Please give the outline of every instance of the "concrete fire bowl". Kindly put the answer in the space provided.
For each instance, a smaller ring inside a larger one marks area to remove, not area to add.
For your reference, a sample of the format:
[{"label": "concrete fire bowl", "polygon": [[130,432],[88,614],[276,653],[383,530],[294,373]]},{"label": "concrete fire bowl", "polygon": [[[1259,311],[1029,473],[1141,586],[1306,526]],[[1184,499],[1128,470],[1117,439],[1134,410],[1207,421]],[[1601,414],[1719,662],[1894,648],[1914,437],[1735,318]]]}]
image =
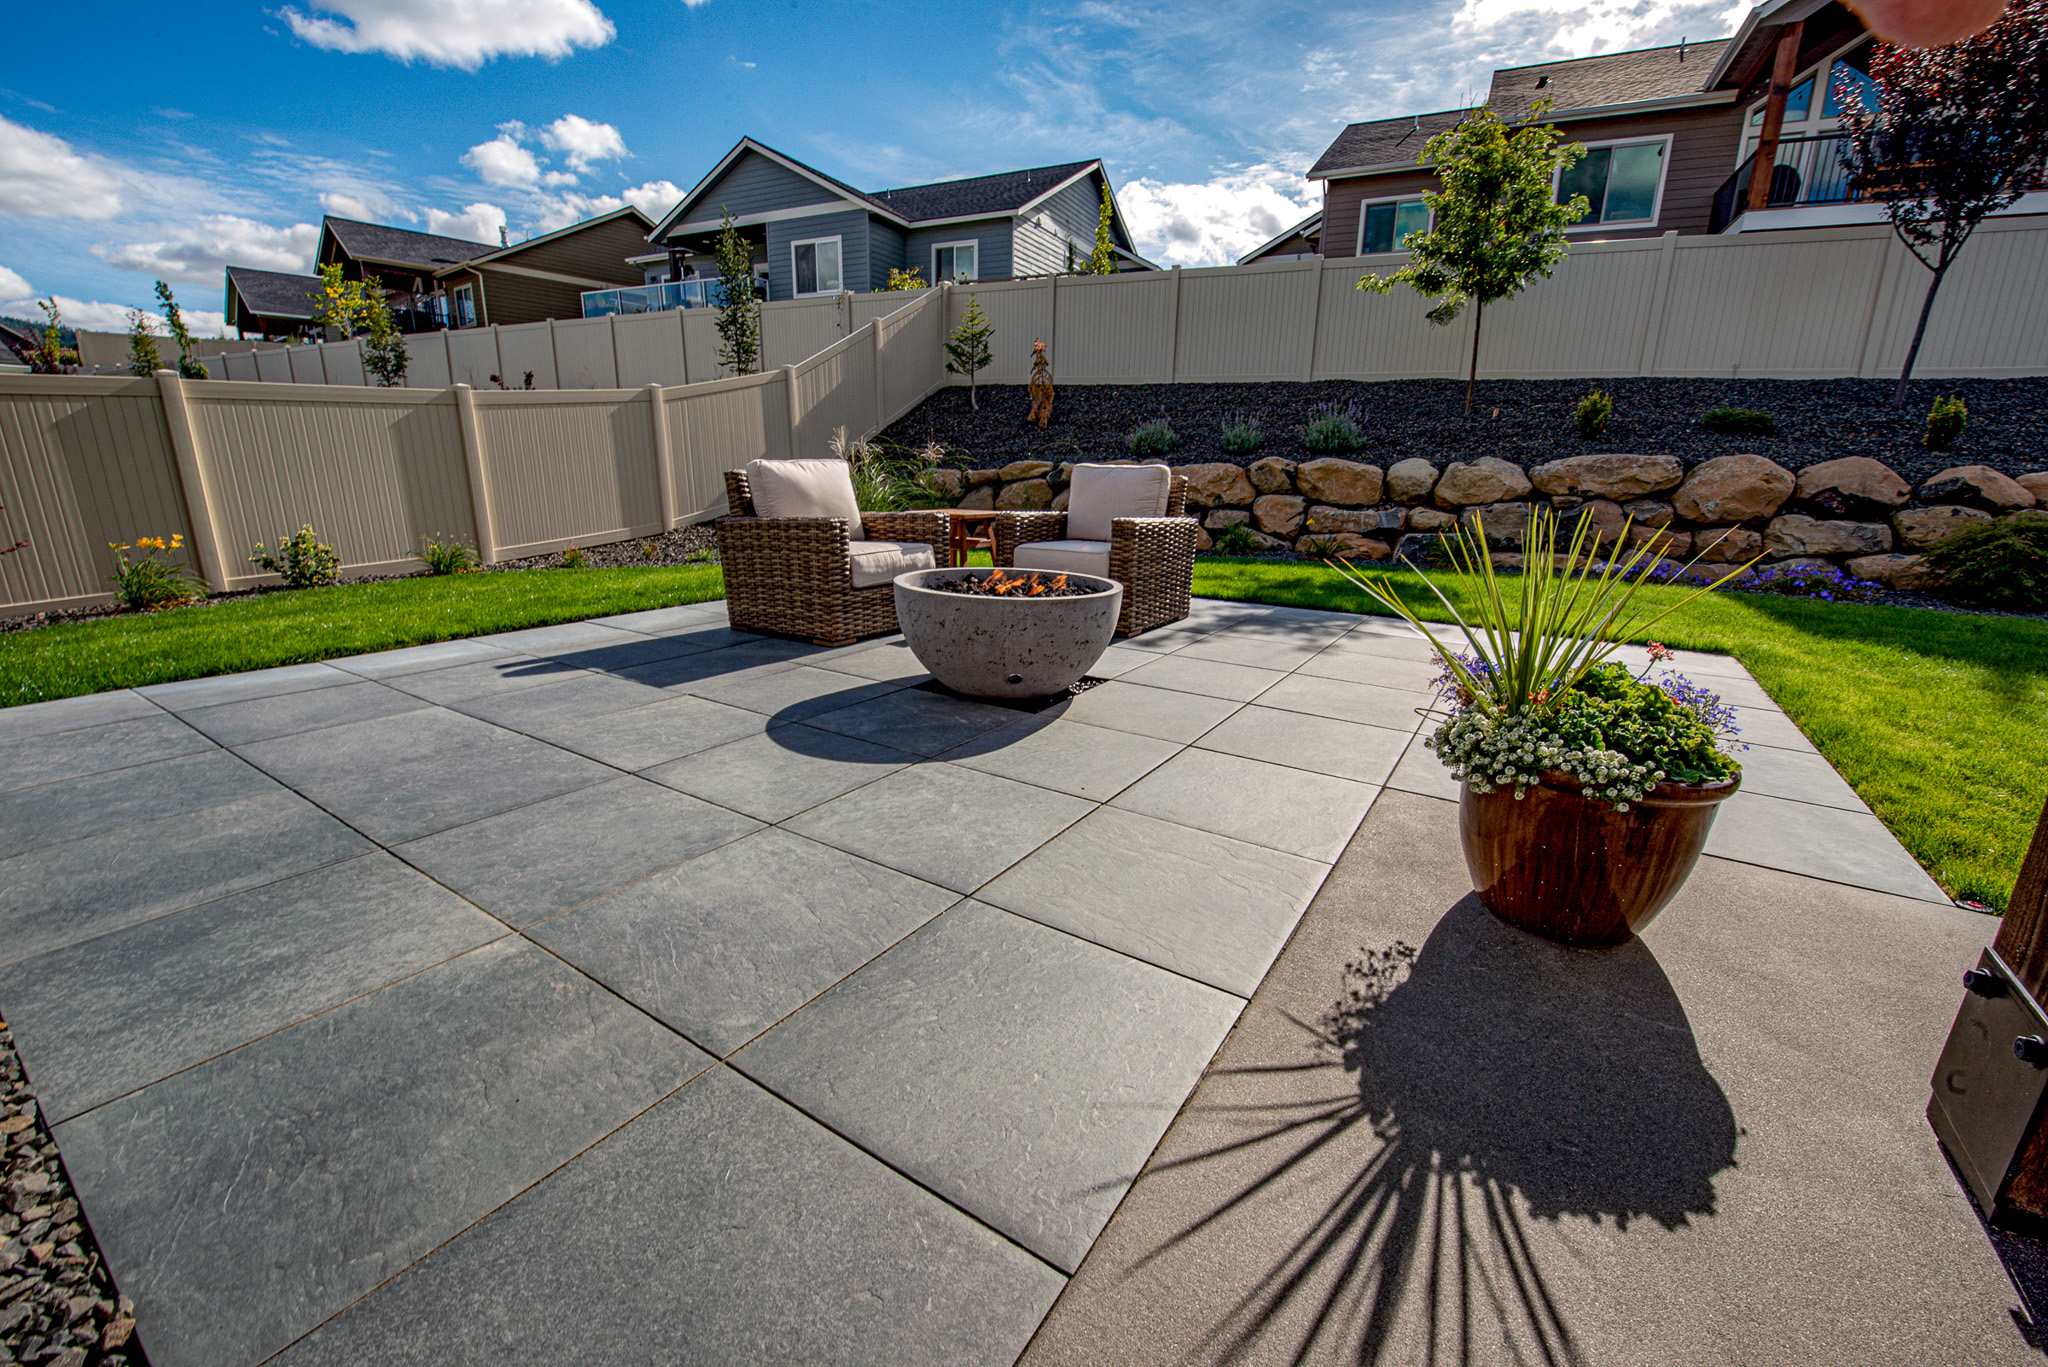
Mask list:
[{"label": "concrete fire bowl", "polygon": [[1093,589],[1085,595],[1057,597],[999,596],[951,592],[927,587],[934,582],[991,576],[990,568],[950,568],[908,572],[893,580],[897,617],[906,642],[922,665],[946,686],[964,695],[1009,699],[1044,697],[1069,687],[1097,662],[1113,637],[1121,606],[1122,585],[1110,579],[1070,573],[1066,581]]}]

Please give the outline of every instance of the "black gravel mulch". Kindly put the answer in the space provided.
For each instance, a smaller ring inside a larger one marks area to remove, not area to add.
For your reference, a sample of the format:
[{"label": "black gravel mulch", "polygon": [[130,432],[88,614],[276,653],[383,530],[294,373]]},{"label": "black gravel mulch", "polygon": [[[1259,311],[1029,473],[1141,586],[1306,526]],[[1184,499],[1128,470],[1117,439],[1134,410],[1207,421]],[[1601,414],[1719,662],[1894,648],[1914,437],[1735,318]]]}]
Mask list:
[{"label": "black gravel mulch", "polygon": [[[1693,464],[1721,454],[1756,451],[1792,469],[1856,454],[1880,459],[1915,484],[1954,464],[1981,463],[2012,475],[2048,469],[2048,378],[1915,381],[1902,408],[1890,407],[1895,380],[1627,379],[1480,382],[1471,418],[1463,415],[1465,385],[1450,380],[1057,387],[1052,421],[1044,431],[1023,421],[1030,401],[1022,386],[982,385],[977,413],[964,387],[944,388],[886,430],[884,440],[914,449],[933,439],[949,448],[948,467],[986,468],[1024,459],[1073,460],[1124,457],[1127,434],[1138,425],[1165,416],[1181,440],[1167,458],[1175,464],[1222,461],[1246,464],[1267,455],[1297,460],[1315,457],[1301,442],[1301,430],[1321,405],[1356,403],[1366,445],[1350,457],[1382,464],[1418,455],[1439,464],[1493,455],[1527,466],[1586,452],[1668,453]],[[1928,410],[1939,395],[1961,396],[1968,408],[1968,426],[1953,452],[1929,452],[1920,445]],[[1720,435],[1700,427],[1700,415],[1720,405],[1774,414],[1780,431],[1773,437]],[[1571,422],[1578,399],[1595,389],[1610,394],[1615,408],[1605,435],[1590,441],[1578,437]],[[1217,443],[1227,414],[1255,416],[1267,434],[1263,447],[1248,454],[1226,454]]]}]

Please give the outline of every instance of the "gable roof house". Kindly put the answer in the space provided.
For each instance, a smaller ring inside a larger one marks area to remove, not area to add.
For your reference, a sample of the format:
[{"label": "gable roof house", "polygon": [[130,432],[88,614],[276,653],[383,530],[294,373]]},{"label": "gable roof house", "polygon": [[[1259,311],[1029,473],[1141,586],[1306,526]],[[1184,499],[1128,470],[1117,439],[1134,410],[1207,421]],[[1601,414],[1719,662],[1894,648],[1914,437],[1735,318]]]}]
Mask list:
[{"label": "gable roof house", "polygon": [[436,291],[444,301],[447,326],[455,328],[583,317],[583,294],[640,284],[644,273],[628,260],[643,248],[653,220],[631,205],[521,242],[485,250],[461,262],[442,266],[435,274]]},{"label": "gable roof house", "polygon": [[298,338],[314,332],[313,317],[323,284],[317,276],[273,272],[232,265],[226,267],[224,318],[240,337],[266,339]]},{"label": "gable roof house", "polygon": [[[1558,198],[1586,194],[1592,211],[1568,232],[1574,240],[1753,231],[1882,221],[1882,207],[1860,201],[1838,158],[1843,105],[1873,88],[1867,69],[1875,41],[1855,15],[1836,0],[1772,0],[1751,10],[1735,37],[1495,70],[1485,106],[1510,122],[1527,116],[1539,100],[1553,101],[1548,119],[1588,154],[1559,178]],[[1455,127],[1471,111],[1458,109],[1352,124],[1344,129],[1307,174],[1325,184],[1320,251],[1329,258],[1391,251],[1430,221],[1422,195],[1438,188],[1437,177],[1419,160],[1430,137]],[[2009,212],[2048,211],[2048,196],[2030,195]],[[1243,262],[1283,255],[1284,238],[1246,255]]]},{"label": "gable roof house", "polygon": [[[770,300],[884,288],[891,270],[916,270],[927,282],[989,280],[1066,272],[1092,254],[1102,193],[1111,188],[1113,245],[1122,269],[1154,269],[1138,256],[1100,159],[874,192],[862,191],[745,137],[646,236],[658,250],[635,257],[650,285],[715,277],[715,242],[726,210],[753,247],[757,273]],[[585,308],[612,312],[606,300],[590,300]]]},{"label": "gable roof house", "polygon": [[434,331],[446,326],[444,307],[436,297],[435,276],[439,270],[497,250],[487,244],[328,216],[322,222],[316,255],[317,266],[340,264],[344,280],[372,280],[383,288],[397,324],[403,332]]}]

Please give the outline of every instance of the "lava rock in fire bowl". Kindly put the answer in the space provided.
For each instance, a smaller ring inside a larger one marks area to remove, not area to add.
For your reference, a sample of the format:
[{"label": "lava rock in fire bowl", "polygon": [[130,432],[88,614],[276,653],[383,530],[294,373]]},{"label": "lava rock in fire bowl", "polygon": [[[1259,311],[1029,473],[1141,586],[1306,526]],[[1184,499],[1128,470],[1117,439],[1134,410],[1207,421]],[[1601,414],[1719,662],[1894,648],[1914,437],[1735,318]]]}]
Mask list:
[{"label": "lava rock in fire bowl", "polygon": [[908,571],[893,581],[897,615],[906,643],[922,665],[950,690],[970,696],[1012,699],[1046,697],[1071,686],[1098,661],[1114,635],[1124,590],[1117,581],[1083,574],[983,568]]}]

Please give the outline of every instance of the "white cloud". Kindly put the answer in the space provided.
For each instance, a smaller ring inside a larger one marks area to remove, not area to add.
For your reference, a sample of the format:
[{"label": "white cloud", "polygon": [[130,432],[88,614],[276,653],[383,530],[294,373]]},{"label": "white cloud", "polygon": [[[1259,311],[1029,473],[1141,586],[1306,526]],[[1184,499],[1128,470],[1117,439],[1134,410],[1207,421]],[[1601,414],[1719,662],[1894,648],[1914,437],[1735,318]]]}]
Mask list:
[{"label": "white cloud", "polygon": [[541,131],[541,140],[550,149],[564,154],[569,166],[578,172],[587,171],[594,161],[621,158],[628,154],[622,136],[614,126],[606,123],[595,123],[573,114],[565,114]]},{"label": "white cloud", "polygon": [[158,278],[189,283],[217,284],[224,266],[230,264],[288,273],[309,273],[319,231],[316,225],[299,223],[281,228],[233,215],[205,215],[190,224],[174,228],[157,240],[94,246],[93,253],[112,266],[148,273]]},{"label": "white cloud", "polygon": [[278,12],[299,38],[315,46],[343,52],[381,52],[405,62],[421,58],[432,65],[475,70],[495,56],[567,57],[577,48],[599,48],[614,39],[615,27],[590,0],[323,0],[306,13],[288,5]]},{"label": "white cloud", "polygon": [[489,141],[472,147],[461,158],[463,164],[476,172],[480,179],[494,185],[517,187],[531,187],[539,182],[542,174],[540,165],[532,152],[521,145],[509,131]]},{"label": "white cloud", "polygon": [[681,200],[685,192],[682,188],[664,179],[644,183],[621,192],[621,198],[657,222]]},{"label": "white cloud", "polygon": [[1142,178],[1119,188],[1118,200],[1141,254],[1153,260],[1188,265],[1227,265],[1313,212],[1320,204],[1320,186],[1270,164],[1226,171],[1203,183],[1168,183]]},{"label": "white cloud", "polygon": [[1746,0],[1730,4],[1673,3],[1669,0],[1464,0],[1452,24],[1461,37],[1507,39],[1514,49],[1503,55],[1503,64],[1519,64],[1633,49],[1670,42],[1673,28],[1690,21],[1695,37],[1720,36],[1734,31],[1750,8]]},{"label": "white cloud", "polygon": [[323,191],[318,198],[324,212],[337,217],[362,221],[380,221],[396,217],[408,222],[417,222],[417,215],[376,194],[363,195],[341,191]]},{"label": "white cloud", "polygon": [[34,291],[26,279],[14,270],[0,265],[0,296],[24,296],[33,295]]},{"label": "white cloud", "polygon": [[658,180],[628,188],[616,194],[587,195],[573,192],[538,197],[534,207],[535,225],[540,232],[549,232],[589,218],[618,210],[630,204],[657,222],[682,198],[684,191],[670,181]]},{"label": "white cloud", "polygon": [[110,219],[124,208],[124,183],[112,168],[100,160],[79,155],[63,140],[0,117],[0,215]]},{"label": "white cloud", "polygon": [[[55,297],[65,325],[86,330],[125,333],[129,328],[129,313],[133,305],[79,300],[60,294]],[[194,336],[214,337],[226,335],[225,317],[221,312],[181,309],[182,318]],[[43,317],[33,297],[0,301],[0,312],[39,321]],[[162,333],[163,325],[150,309],[144,311],[151,312],[155,330]]]},{"label": "white cloud", "polygon": [[428,231],[434,234],[485,243],[496,244],[506,223],[506,213],[496,206],[481,202],[468,205],[458,214],[431,208],[427,210]]}]

